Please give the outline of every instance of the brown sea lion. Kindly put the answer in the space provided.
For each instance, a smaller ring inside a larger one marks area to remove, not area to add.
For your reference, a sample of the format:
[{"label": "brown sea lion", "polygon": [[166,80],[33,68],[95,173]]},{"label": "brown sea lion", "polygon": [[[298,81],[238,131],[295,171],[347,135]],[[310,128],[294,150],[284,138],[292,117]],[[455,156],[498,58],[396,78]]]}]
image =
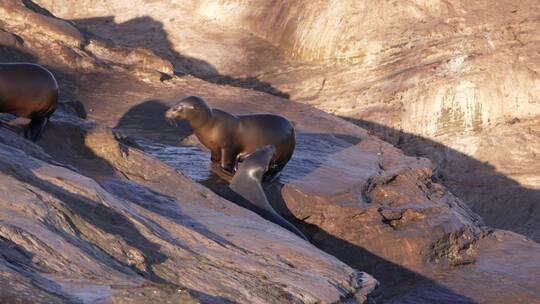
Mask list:
[{"label": "brown sea lion", "polygon": [[39,65],[30,63],[0,63],[0,112],[5,113],[9,113],[21,117],[29,118],[31,120],[25,132],[25,137],[33,141],[37,140],[47,123],[49,118],[55,111],[58,103],[59,91],[57,82],[52,73],[45,68]]},{"label": "brown sea lion", "polygon": [[294,233],[305,240],[308,240],[303,233],[289,222],[279,215],[270,204],[262,187],[262,182],[263,176],[267,170],[271,159],[275,152],[273,146],[265,146],[252,153],[241,163],[230,184],[230,187],[237,196],[229,198],[241,206],[251,210],[268,220]]},{"label": "brown sea lion", "polygon": [[245,159],[248,155],[260,148],[269,145],[275,149],[268,170],[269,175],[273,176],[280,172],[291,158],[295,147],[295,133],[294,128],[290,121],[283,117],[275,114],[260,113],[244,115],[234,115],[218,109],[212,109],[201,97],[191,96],[181,100],[167,111],[165,115],[168,120],[187,120],[190,124],[201,143],[211,150],[211,161],[220,164],[221,168],[229,172],[234,172],[238,163]]}]

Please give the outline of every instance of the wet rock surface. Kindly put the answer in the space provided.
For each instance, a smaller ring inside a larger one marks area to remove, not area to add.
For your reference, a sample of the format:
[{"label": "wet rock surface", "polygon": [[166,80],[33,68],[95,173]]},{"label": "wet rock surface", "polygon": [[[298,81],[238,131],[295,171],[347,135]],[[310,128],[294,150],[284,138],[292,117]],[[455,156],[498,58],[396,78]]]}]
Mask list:
[{"label": "wet rock surface", "polygon": [[[164,23],[176,13],[167,1],[111,1],[95,7],[94,13],[67,5],[62,1],[35,1],[62,18],[76,19],[65,27],[73,34],[72,27],[82,33],[83,41],[109,39],[103,42],[111,52],[107,59],[86,44],[65,43],[53,38],[65,32],[39,35],[40,27],[21,28],[19,21],[6,18],[0,26],[7,33],[21,37],[25,43],[0,47],[1,60],[33,60],[49,66],[60,80],[64,108],[54,116],[42,139],[35,146],[4,127],[0,128],[1,192],[8,194],[1,198],[0,258],[0,298],[16,301],[43,303],[112,300],[117,302],[176,301],[211,303],[362,302],[369,296],[382,303],[533,303],[540,298],[540,245],[518,234],[486,227],[482,219],[440,183],[441,179],[428,159],[408,156],[355,125],[311,107],[275,96],[279,91],[258,80],[246,80],[238,71],[252,72],[280,57],[280,52],[268,54],[267,61],[257,63],[257,51],[268,46],[242,29],[224,31],[210,21],[193,16]],[[298,137],[297,150],[278,183],[267,185],[265,191],[274,208],[306,234],[312,243],[303,242],[289,232],[213,193],[226,192],[226,183],[212,173],[206,161],[209,157],[186,124],[168,125],[162,117],[168,107],[186,95],[201,95],[213,106],[233,113],[270,112],[283,114],[294,122]],[[224,50],[217,43],[233,36],[233,44],[216,65],[170,52],[186,34],[186,47],[199,45],[201,53],[211,57]],[[30,1],[1,4],[5,14],[38,14],[59,20]],[[159,64],[148,67],[120,57],[124,48],[131,48],[132,52]],[[159,20],[136,17],[142,13],[163,14]],[[149,46],[144,31],[151,24],[155,29]],[[175,73],[163,68],[162,57],[170,61]],[[382,283],[374,293],[375,279],[354,269],[368,272]],[[184,24],[188,29],[171,31],[170,24]],[[50,56],[50,49],[60,44],[57,56]],[[186,33],[198,25],[206,32]],[[196,2],[175,5],[177,10]],[[120,17],[101,19],[104,13]],[[161,45],[162,33],[171,33]],[[21,128],[10,122],[9,127],[17,131]],[[317,74],[305,66],[303,72]],[[229,70],[230,76],[215,73]]]}]

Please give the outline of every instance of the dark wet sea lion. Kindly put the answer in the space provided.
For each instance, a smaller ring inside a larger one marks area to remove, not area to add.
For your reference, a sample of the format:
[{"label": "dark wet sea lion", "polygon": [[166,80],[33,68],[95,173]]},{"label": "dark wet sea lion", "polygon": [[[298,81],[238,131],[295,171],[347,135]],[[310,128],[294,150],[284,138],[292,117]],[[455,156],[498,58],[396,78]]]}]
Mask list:
[{"label": "dark wet sea lion", "polygon": [[244,115],[234,115],[218,109],[212,109],[201,97],[191,96],[181,100],[178,104],[170,108],[166,113],[166,118],[170,120],[188,120],[200,142],[210,149],[212,161],[220,164],[223,169],[229,172],[233,172],[238,162],[243,160],[251,153],[262,147],[269,145],[274,146],[275,152],[269,165],[268,174],[274,175],[281,171],[293,155],[295,144],[295,133],[293,125],[286,118],[274,114],[260,113]]},{"label": "dark wet sea lion", "polygon": [[23,117],[31,119],[30,123],[25,133],[25,137],[33,141],[37,140],[48,121],[49,117],[53,114],[56,109],[58,102],[59,91],[57,82],[52,73],[40,65],[28,63],[0,63],[0,112],[13,114],[19,117]]},{"label": "dark wet sea lion", "polygon": [[273,222],[307,240],[303,233],[277,213],[269,203],[261,184],[263,176],[267,170],[270,162],[275,151],[272,146],[265,146],[250,154],[240,165],[229,186],[240,198],[231,198],[240,205],[253,211],[269,221]]}]

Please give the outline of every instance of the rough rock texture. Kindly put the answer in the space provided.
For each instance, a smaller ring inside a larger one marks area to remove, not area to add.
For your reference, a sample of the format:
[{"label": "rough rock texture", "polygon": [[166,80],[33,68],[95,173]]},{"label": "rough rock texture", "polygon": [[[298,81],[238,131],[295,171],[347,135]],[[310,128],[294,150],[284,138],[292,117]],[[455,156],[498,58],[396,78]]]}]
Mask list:
[{"label": "rough rock texture", "polygon": [[337,1],[331,4],[317,1],[298,1],[293,4],[287,1],[221,1],[221,7],[211,10],[218,22],[233,26],[234,23],[270,41],[293,57],[309,60],[311,64],[289,72],[271,71],[262,78],[297,100],[303,101],[340,116],[352,118],[355,123],[373,130],[382,137],[400,146],[409,154],[429,157],[438,165],[447,185],[491,225],[525,234],[540,241],[540,184],[538,174],[540,141],[537,127],[540,113],[540,56],[538,52],[540,37],[540,15],[537,1],[474,1],[422,1],[373,2]]},{"label": "rough rock texture", "polygon": [[[117,68],[128,65],[139,73],[148,70],[169,74],[173,73],[171,63],[154,55],[151,50],[141,49],[119,49],[96,37],[85,36],[75,27],[70,23],[64,20],[56,18],[47,11],[30,1],[5,0],[0,7],[0,14],[4,16],[0,23],[3,31],[2,40],[6,40],[7,44],[3,43],[4,46],[12,47],[18,44],[22,45],[29,50],[37,50],[49,53],[49,61],[66,66],[81,72],[86,69],[101,70]],[[9,32],[15,33],[15,39],[9,38]]]},{"label": "rough rock texture", "polygon": [[335,302],[353,297],[364,284],[370,284],[371,278],[348,267],[287,232],[224,200],[159,161],[119,143],[109,129],[57,113],[42,141],[45,150],[20,138],[12,132],[2,128],[0,153],[2,197],[0,201],[1,211],[0,239],[4,244],[1,251],[2,278],[19,283],[17,276],[24,276],[20,283],[27,289],[29,284],[33,289],[15,296],[5,295],[7,299],[44,302],[48,298],[38,299],[40,292],[57,297],[54,301],[93,301],[114,297],[118,290],[155,285],[157,295],[171,289],[171,297],[181,298],[187,292],[204,302],[238,301],[243,302]]},{"label": "rough rock texture", "polygon": [[[525,234],[536,240],[540,240],[538,157],[539,143],[540,57],[538,52],[540,33],[538,0],[514,1],[444,1],[440,0],[386,1],[299,1],[197,0],[177,2],[167,1],[103,1],[97,6],[91,1],[82,1],[80,6],[64,5],[65,0],[38,0],[40,4],[88,29],[131,46],[146,46],[171,60],[177,71],[232,85],[253,88],[313,105],[325,111],[348,118],[398,146],[411,155],[427,156],[437,164],[445,185],[465,201],[491,225]],[[152,30],[151,39],[138,33]]]},{"label": "rough rock texture", "polygon": [[[364,299],[375,285],[369,276],[356,272],[306,243],[292,242],[291,234],[230,203],[139,150],[146,150],[218,192],[225,186],[208,168],[208,153],[202,150],[186,125],[170,126],[162,118],[167,107],[186,95],[200,95],[216,107],[238,113],[265,111],[280,113],[292,119],[298,131],[298,147],[279,184],[270,185],[266,191],[275,208],[292,221],[320,248],[359,270],[368,270],[383,284],[373,296],[382,303],[533,303],[540,298],[540,245],[520,235],[483,226],[482,220],[440,183],[431,163],[426,159],[406,156],[399,150],[369,134],[366,130],[308,106],[256,91],[263,91],[282,96],[298,83],[288,80],[317,79],[323,93],[326,81],[320,66],[306,63],[288,68],[276,65],[283,78],[272,72],[277,88],[248,75],[256,75],[269,64],[285,62],[291,54],[270,45],[281,43],[255,37],[244,29],[220,27],[220,18],[208,19],[210,12],[242,13],[233,5],[264,4],[256,1],[173,2],[165,1],[104,1],[98,4],[81,0],[77,6],[67,5],[66,1],[40,0],[39,4],[83,29],[85,39],[109,40],[109,49],[147,48],[170,61],[175,71],[169,78],[153,71],[131,73],[139,68],[115,56],[100,59],[84,46],[70,46],[70,50],[83,50],[93,64],[85,67],[67,65],[42,48],[33,47],[31,36],[24,37],[27,41],[0,53],[5,58],[33,58],[54,68],[62,86],[62,98],[70,101],[66,109],[79,115],[86,112],[90,120],[86,122],[70,116],[57,115],[39,144],[46,152],[8,134],[9,145],[30,155],[48,170],[23,169],[21,189],[45,179],[47,190],[57,190],[50,195],[68,195],[67,199],[51,204],[63,210],[75,229],[64,232],[75,234],[77,242],[95,249],[105,263],[109,280],[119,280],[109,268],[122,273],[131,284],[125,292],[112,283],[112,295],[126,301],[165,298],[172,294],[206,301],[273,302],[308,302],[315,299],[327,301]],[[60,294],[41,289],[30,295],[37,297],[67,297],[73,294],[59,287]],[[299,47],[298,60],[317,60],[314,52],[304,45]],[[180,291],[162,286],[160,278],[177,285]],[[289,282],[276,287],[268,282],[276,277]],[[21,37],[18,28],[8,24],[2,28]],[[346,57],[348,52],[334,50],[324,55]],[[305,1],[306,11],[319,12],[314,6]],[[81,100],[85,111],[77,110],[75,99]],[[110,214],[122,214],[120,222],[114,222]],[[242,269],[239,281],[230,269]],[[118,141],[110,130],[91,120],[115,129]],[[305,93],[317,93],[307,84]],[[12,270],[13,276],[29,277]],[[27,283],[26,288],[36,289],[35,284]],[[234,266],[224,267],[231,260]],[[287,252],[285,262],[281,252]]]},{"label": "rough rock texture", "polygon": [[[367,134],[365,130],[311,108],[266,94],[210,84],[193,78],[174,79],[164,83],[148,84],[110,77],[108,81],[81,91],[81,99],[91,111],[89,116],[116,128],[120,134],[127,136],[126,141],[168,161],[219,193],[223,187],[210,172],[208,165],[209,153],[198,149],[199,145],[192,136],[185,137],[192,132],[183,124],[177,127],[167,125],[161,117],[167,108],[185,95],[196,94],[205,98],[215,107],[238,113],[268,111],[280,113],[292,119],[298,131],[298,145],[294,156],[281,177],[282,184],[270,185],[267,193],[275,208],[301,228],[315,244],[358,269],[368,268],[383,284],[375,299],[384,303],[390,301],[410,301],[414,303],[431,303],[435,301],[450,303],[501,303],[522,299],[533,302],[540,297],[536,276],[539,272],[540,245],[521,236],[483,227],[481,220],[433,178],[433,167],[428,160],[408,157],[395,148]],[[136,83],[124,97],[122,103],[114,103],[118,98],[115,89]],[[528,259],[513,259],[525,254]],[[470,287],[471,279],[479,283]],[[509,285],[518,287],[509,292]]]},{"label": "rough rock texture", "polygon": [[[83,120],[68,112],[73,107],[64,105],[54,115],[38,146],[24,139],[14,131],[21,131],[20,120],[4,122],[0,132],[0,296],[2,303],[109,303],[146,303],[153,301],[171,303],[227,303],[231,302],[250,303],[363,303],[377,283],[371,276],[357,271],[283,229],[224,199],[158,160],[119,141],[111,129],[93,122]],[[40,43],[56,44],[63,29],[50,26],[67,23],[39,16],[34,19],[26,19],[32,29],[33,22],[42,22],[50,38],[38,37]],[[16,31],[25,41],[24,48],[18,51],[33,50],[35,39]],[[23,16],[33,16],[30,10],[15,3],[16,12]],[[17,29],[18,20],[3,19],[11,30]],[[69,51],[85,53],[78,44],[70,44]],[[32,56],[45,55],[38,49]],[[128,73],[119,68],[115,73]],[[10,56],[2,56],[2,60],[10,60]],[[99,67],[88,72],[103,71]]]}]

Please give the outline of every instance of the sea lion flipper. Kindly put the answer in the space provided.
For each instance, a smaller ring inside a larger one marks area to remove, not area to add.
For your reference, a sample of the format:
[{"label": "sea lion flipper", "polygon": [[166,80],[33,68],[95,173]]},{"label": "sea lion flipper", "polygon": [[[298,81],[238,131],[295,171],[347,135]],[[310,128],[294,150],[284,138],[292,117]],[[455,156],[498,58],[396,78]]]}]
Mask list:
[{"label": "sea lion flipper", "polygon": [[25,138],[26,138],[32,141],[36,141],[39,137],[47,124],[48,123],[49,117],[42,117],[40,118],[32,118],[30,123],[27,128],[25,132]]},{"label": "sea lion flipper", "polygon": [[223,147],[221,150],[221,166],[225,171],[229,172],[233,172],[235,167],[235,159],[236,159],[234,151],[231,148],[227,147]]},{"label": "sea lion flipper", "polygon": [[[266,171],[271,160],[272,155],[274,152],[273,148],[269,146],[265,146],[246,156],[243,162],[239,163],[237,171],[230,184],[230,188],[235,191],[246,192],[246,189],[256,189],[261,188],[262,177]],[[266,198],[263,191],[264,201]],[[264,207],[263,203],[262,207]]]},{"label": "sea lion flipper", "polygon": [[265,146],[247,156],[244,161],[240,164],[238,169],[231,182],[230,187],[240,198],[237,203],[242,206],[247,208],[255,212],[264,218],[294,233],[304,239],[307,240],[303,233],[277,213],[269,203],[261,184],[264,173],[268,170],[268,166],[275,151],[271,146]]}]

